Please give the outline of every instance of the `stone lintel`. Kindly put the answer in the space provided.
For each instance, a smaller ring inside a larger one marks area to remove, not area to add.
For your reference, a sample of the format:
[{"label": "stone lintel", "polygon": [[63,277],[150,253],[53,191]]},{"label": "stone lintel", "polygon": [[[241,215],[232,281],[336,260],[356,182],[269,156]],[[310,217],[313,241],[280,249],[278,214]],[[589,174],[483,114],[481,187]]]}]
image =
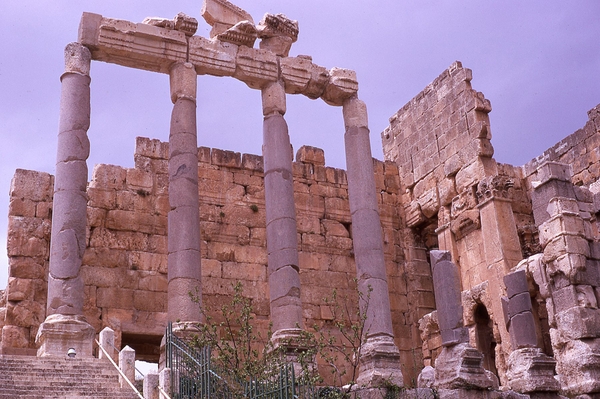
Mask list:
[{"label": "stone lintel", "polygon": [[275,52],[260,48],[254,48],[199,36],[186,37],[184,32],[153,25],[108,18],[92,13],[83,13],[79,29],[78,42],[90,49],[93,60],[106,62],[133,68],[168,74],[172,65],[181,62],[191,62],[198,74],[206,74],[214,76],[232,76],[242,81],[252,88],[261,89],[271,82],[275,82],[282,78],[287,94],[303,94],[312,99],[322,97],[328,104],[341,106],[344,101],[357,93],[358,85],[355,72],[347,69],[333,68],[329,70],[313,63],[309,56],[282,57]]}]

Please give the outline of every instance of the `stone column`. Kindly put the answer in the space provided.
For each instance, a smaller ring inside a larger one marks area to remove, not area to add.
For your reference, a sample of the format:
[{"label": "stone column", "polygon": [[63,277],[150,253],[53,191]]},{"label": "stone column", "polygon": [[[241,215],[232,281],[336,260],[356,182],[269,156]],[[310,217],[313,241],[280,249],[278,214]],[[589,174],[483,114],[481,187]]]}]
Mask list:
[{"label": "stone column", "polygon": [[513,350],[508,359],[507,376],[510,388],[521,393],[548,392],[557,392],[561,389],[558,382],[554,377],[554,373],[556,362],[544,353],[538,346],[535,325],[527,279],[525,271],[521,270],[504,276],[504,283],[506,287],[507,297],[502,298],[505,322],[510,334]]},{"label": "stone column", "polygon": [[300,296],[299,264],[297,246],[297,227],[293,187],[292,152],[287,125],[283,116],[286,111],[286,101],[284,88],[282,82],[275,82],[262,89],[262,100],[264,120],[263,125],[263,145],[266,218],[270,304],[274,335],[273,339],[276,345],[283,339],[296,337],[302,327],[302,306]]},{"label": "stone column", "polygon": [[469,334],[463,323],[463,310],[461,296],[460,274],[458,268],[452,261],[448,251],[430,251],[431,266],[433,273],[435,299],[437,310],[439,327],[442,335],[442,351],[435,361],[435,387],[441,390],[463,390],[467,389],[476,390],[486,390],[493,387],[493,383],[483,367],[483,355],[477,350],[469,345]]},{"label": "stone column", "polygon": [[91,357],[94,331],[83,316],[84,284],[79,273],[86,245],[87,201],[87,160],[90,148],[87,132],[90,122],[90,72],[91,54],[87,48],[78,43],[69,43],[65,50],[65,72],[61,77],[61,94],[57,160],[53,202],[53,211],[48,282],[47,317],[38,330],[36,341],[38,345],[38,356],[65,356],[70,347],[75,349],[78,357]]},{"label": "stone column", "polygon": [[365,300],[369,301],[366,311],[365,329],[366,333],[362,347],[359,376],[357,380],[358,385],[373,387],[380,385],[386,381],[403,387],[403,379],[400,367],[399,351],[394,342],[387,278],[383,249],[383,241],[374,176],[373,161],[370,145],[367,112],[366,105],[354,95],[343,102],[343,114],[345,125],[345,145],[349,199],[352,224],[353,243],[359,290],[364,298],[359,306],[365,307]]},{"label": "stone column", "polygon": [[[169,201],[171,209],[168,215],[168,321],[184,323],[188,322],[196,323],[201,321],[201,302],[195,303],[190,297],[191,292],[201,301],[201,268],[198,178],[198,160],[196,114],[196,97],[197,75],[193,65],[189,63],[176,63],[170,69],[171,100],[174,104],[171,119],[169,142]],[[175,324],[174,331],[181,329]]]}]

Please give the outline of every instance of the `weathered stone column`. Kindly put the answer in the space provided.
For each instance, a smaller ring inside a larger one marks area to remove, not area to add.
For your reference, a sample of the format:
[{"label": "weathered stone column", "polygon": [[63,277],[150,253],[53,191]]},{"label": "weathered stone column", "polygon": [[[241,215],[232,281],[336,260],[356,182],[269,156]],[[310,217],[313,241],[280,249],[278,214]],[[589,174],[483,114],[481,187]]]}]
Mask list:
[{"label": "weathered stone column", "polygon": [[275,82],[262,89],[262,99],[264,120],[263,125],[263,144],[264,170],[268,265],[271,317],[274,332],[273,339],[275,344],[283,339],[296,337],[302,326],[302,306],[300,296],[299,264],[297,246],[297,228],[293,187],[292,152],[287,125],[283,116],[286,111],[285,91],[281,82]]},{"label": "weathered stone column", "polygon": [[[196,97],[197,75],[192,63],[176,63],[171,67],[170,74],[171,98],[174,104],[171,119],[169,142],[169,201],[171,209],[168,215],[168,319],[172,322],[201,322],[201,303],[196,303],[189,297],[192,292],[201,302],[201,268],[198,179],[198,160],[196,114]],[[173,330],[179,330],[176,325]]]},{"label": "weathered stone column", "polygon": [[[434,386],[440,390],[485,390],[492,387],[493,383],[483,367],[483,355],[477,350],[469,345],[469,334],[463,323],[463,309],[461,299],[461,289],[459,268],[452,262],[449,251],[430,251],[431,266],[433,273],[435,299],[438,315],[439,326],[442,338],[442,350],[435,362],[435,379]],[[447,391],[442,396],[447,395]]]},{"label": "weathered stone column", "polygon": [[523,269],[504,276],[504,282],[506,287],[507,297],[502,298],[505,321],[510,334],[513,350],[508,359],[507,376],[510,388],[521,393],[548,392],[557,392],[561,389],[558,380],[554,379],[556,361],[545,354],[538,346],[534,319],[526,274]]},{"label": "weathered stone column", "polygon": [[78,357],[91,357],[94,330],[83,317],[84,285],[79,273],[86,244],[87,180],[87,160],[90,148],[87,132],[90,122],[90,73],[91,53],[87,48],[78,43],[69,43],[65,50],[65,72],[61,77],[61,95],[57,158],[53,205],[53,215],[50,250],[50,259],[48,281],[47,316],[37,332],[38,356],[65,356],[69,348],[75,349]]},{"label": "weathered stone column", "polygon": [[365,104],[354,95],[343,102],[343,114],[345,125],[345,146],[350,210],[351,214],[353,243],[359,289],[363,297],[360,307],[366,307],[365,300],[369,301],[366,310],[365,331],[367,331],[362,347],[358,385],[374,387],[382,384],[386,381],[403,387],[403,379],[400,367],[399,351],[395,344],[391,318],[389,295],[383,249],[383,240],[376,193],[372,155],[370,146],[367,111]]}]

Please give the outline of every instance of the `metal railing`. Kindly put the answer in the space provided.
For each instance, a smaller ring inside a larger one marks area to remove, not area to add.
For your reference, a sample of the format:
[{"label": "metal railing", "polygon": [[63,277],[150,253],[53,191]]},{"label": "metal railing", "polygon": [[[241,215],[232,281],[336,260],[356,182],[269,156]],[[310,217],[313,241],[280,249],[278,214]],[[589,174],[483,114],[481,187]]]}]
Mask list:
[{"label": "metal railing", "polygon": [[[211,364],[211,352],[209,347],[205,347],[199,350],[191,346],[172,332],[172,326],[169,322],[166,335],[166,365],[171,371],[171,395],[173,399],[236,399],[240,397],[251,399],[313,399],[318,397],[318,390],[312,386],[299,383],[295,376],[293,364],[286,364],[282,366],[277,375],[272,378],[257,378],[239,383],[242,389],[238,392],[229,386],[223,374],[219,375]],[[236,380],[232,377],[228,381]]]}]

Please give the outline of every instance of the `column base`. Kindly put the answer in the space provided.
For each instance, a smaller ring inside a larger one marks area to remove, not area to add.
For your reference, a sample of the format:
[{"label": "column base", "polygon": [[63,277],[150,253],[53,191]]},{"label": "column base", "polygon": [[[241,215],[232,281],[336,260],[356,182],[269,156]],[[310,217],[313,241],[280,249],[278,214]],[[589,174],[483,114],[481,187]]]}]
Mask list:
[{"label": "column base", "polygon": [[559,381],[554,378],[556,361],[543,353],[540,348],[524,348],[513,351],[508,358],[508,364],[507,377],[509,381],[509,385],[511,389],[521,393],[544,392],[558,392],[560,389]]},{"label": "column base", "polygon": [[36,338],[36,343],[38,346],[37,357],[53,356],[66,357],[70,348],[74,349],[78,358],[89,358],[94,356],[92,352],[95,333],[94,328],[80,315],[65,315],[55,314],[47,317],[45,321],[40,325]]},{"label": "column base", "polygon": [[486,390],[494,388],[494,382],[488,375],[482,365],[483,355],[477,350],[473,348],[467,343],[453,345],[444,347],[435,361],[435,387],[438,389],[457,390],[455,389],[480,390]]},{"label": "column base", "polygon": [[[199,322],[172,322],[172,331],[173,335],[187,342],[191,341],[195,335],[198,335],[200,331],[199,326]],[[162,338],[159,351],[160,351],[158,367],[159,372],[166,368],[166,333]]]},{"label": "column base", "polygon": [[296,376],[302,376],[306,371],[310,374],[317,372],[316,363],[314,357],[310,359],[303,355],[309,350],[306,340],[303,336],[303,330],[299,328],[294,328],[290,329],[283,329],[275,331],[270,339],[273,351],[281,350],[281,354],[282,354],[286,363],[291,363],[294,368],[294,372]]},{"label": "column base", "polygon": [[374,388],[389,386],[403,387],[404,383],[400,366],[401,364],[400,355],[399,351],[394,342],[392,337],[386,335],[382,336],[369,337],[360,349],[359,374],[357,380],[358,387]]}]

